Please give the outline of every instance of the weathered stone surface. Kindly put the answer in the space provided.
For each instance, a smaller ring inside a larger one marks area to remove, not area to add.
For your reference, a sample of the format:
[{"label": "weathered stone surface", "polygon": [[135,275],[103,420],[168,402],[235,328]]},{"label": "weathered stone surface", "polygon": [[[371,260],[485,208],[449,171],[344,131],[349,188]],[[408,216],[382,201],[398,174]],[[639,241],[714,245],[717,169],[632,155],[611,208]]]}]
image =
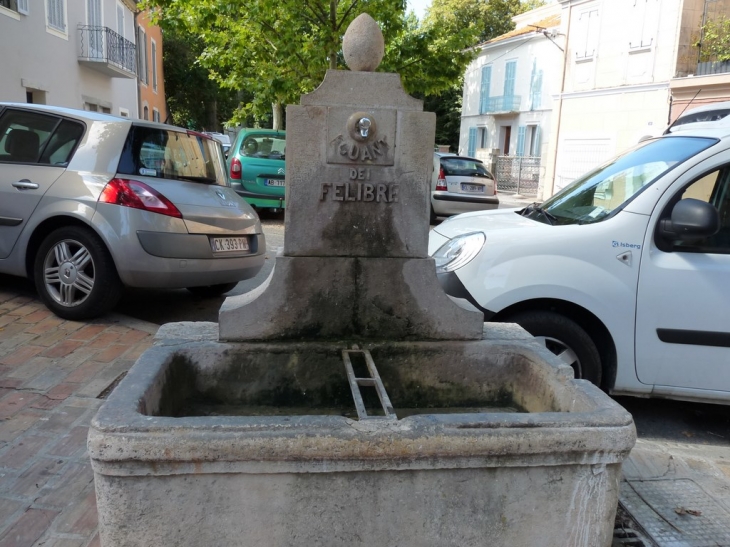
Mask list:
[{"label": "weathered stone surface", "polygon": [[[366,113],[377,123],[377,132],[371,142],[357,142],[346,133],[347,119],[356,111],[350,107],[291,106],[287,107],[287,203],[292,205],[287,209],[284,254],[288,256],[337,256],[426,258],[427,253],[433,144],[436,117],[430,113],[388,110],[364,104],[358,111]],[[352,159],[340,152],[360,149],[361,155],[378,140],[382,155],[372,151],[372,160]]]},{"label": "weathered stone surface", "polygon": [[[208,545],[338,545],[481,546],[487,537],[491,546],[536,545],[606,546],[610,541],[622,461],[634,443],[635,433],[631,416],[591,384],[567,378],[560,365],[535,342],[510,339],[466,342],[367,343],[396,409],[417,404],[479,405],[503,396],[529,412],[484,413],[476,412],[413,415],[399,420],[354,420],[341,416],[315,415],[322,399],[337,393],[331,382],[346,381],[336,360],[345,343],[261,343],[255,344],[183,343],[150,349],[122,381],[92,423],[88,444],[96,479],[102,546],[162,545],[191,546]],[[281,399],[295,405],[313,404],[313,415],[295,416],[178,416],[186,398],[209,397],[225,405],[269,396],[272,403],[283,385],[293,390]],[[340,374],[322,383],[338,369]]]},{"label": "weathered stone surface", "polygon": [[354,71],[374,71],[379,65],[384,55],[384,40],[381,29],[375,20],[368,14],[362,13],[352,21],[343,38],[343,53],[347,66]]},{"label": "weathered stone surface", "polygon": [[445,294],[438,283],[432,259],[421,259],[290,257],[276,257],[276,264],[268,280],[256,291],[226,299],[219,314],[220,340],[323,339],[353,339],[416,340],[460,340],[481,338],[484,318],[480,312],[468,311],[456,306]]}]

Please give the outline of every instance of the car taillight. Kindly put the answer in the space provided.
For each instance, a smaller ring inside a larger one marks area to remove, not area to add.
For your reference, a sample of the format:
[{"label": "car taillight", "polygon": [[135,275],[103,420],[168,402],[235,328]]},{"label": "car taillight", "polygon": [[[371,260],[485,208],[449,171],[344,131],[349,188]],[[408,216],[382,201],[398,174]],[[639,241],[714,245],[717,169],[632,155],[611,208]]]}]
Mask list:
[{"label": "car taillight", "polygon": [[230,169],[230,179],[241,180],[242,166],[240,161],[238,158],[234,157],[231,162]]},{"label": "car taillight", "polygon": [[172,202],[164,196],[149,186],[139,181],[117,178],[109,181],[102,191],[99,201],[103,203],[108,203],[152,212],[178,218],[182,218],[182,214]]},{"label": "car taillight", "polygon": [[444,170],[441,166],[440,169],[436,185],[436,191],[447,191],[447,187]]}]

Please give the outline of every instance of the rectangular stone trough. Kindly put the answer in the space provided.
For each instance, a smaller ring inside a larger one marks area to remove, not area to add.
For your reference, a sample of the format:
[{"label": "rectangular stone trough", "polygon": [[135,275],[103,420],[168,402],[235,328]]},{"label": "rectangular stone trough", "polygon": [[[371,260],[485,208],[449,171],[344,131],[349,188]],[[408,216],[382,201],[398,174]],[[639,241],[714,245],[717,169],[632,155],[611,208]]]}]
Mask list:
[{"label": "rectangular stone trough", "polygon": [[146,352],[107,400],[92,423],[88,444],[95,476],[102,546],[394,546],[610,546],[622,464],[635,441],[632,417],[591,383],[573,380],[571,372],[515,325],[492,325],[482,341],[360,343],[371,354],[397,419],[388,417],[377,396],[362,390],[368,418],[358,418],[341,352],[353,343],[221,343],[211,340],[166,339]]}]

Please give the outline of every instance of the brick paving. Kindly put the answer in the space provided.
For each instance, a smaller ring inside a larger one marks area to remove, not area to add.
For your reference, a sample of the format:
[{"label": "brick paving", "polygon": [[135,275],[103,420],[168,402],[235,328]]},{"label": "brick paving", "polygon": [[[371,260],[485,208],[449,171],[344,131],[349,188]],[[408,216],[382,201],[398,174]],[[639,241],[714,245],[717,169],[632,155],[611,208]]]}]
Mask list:
[{"label": "brick paving", "polygon": [[100,397],[111,384],[127,371],[143,351],[150,346],[156,326],[113,315],[89,322],[65,321],[56,317],[32,296],[17,290],[0,288],[0,547],[99,547],[93,474],[86,449],[86,438],[90,421],[103,401]]}]

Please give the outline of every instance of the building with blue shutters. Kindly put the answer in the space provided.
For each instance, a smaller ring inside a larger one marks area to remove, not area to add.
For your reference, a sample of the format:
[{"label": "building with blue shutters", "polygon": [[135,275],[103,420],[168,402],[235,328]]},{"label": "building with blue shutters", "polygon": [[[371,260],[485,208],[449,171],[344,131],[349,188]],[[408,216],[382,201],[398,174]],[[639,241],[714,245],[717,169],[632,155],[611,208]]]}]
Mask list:
[{"label": "building with blue shutters", "polygon": [[497,176],[500,189],[516,191],[536,195],[543,171],[540,158],[545,155],[550,128],[553,98],[561,83],[554,77],[562,63],[565,39],[559,32],[561,9],[559,4],[552,3],[515,17],[516,30],[478,45],[479,55],[469,66],[465,74],[459,153],[481,159],[491,165]]}]

